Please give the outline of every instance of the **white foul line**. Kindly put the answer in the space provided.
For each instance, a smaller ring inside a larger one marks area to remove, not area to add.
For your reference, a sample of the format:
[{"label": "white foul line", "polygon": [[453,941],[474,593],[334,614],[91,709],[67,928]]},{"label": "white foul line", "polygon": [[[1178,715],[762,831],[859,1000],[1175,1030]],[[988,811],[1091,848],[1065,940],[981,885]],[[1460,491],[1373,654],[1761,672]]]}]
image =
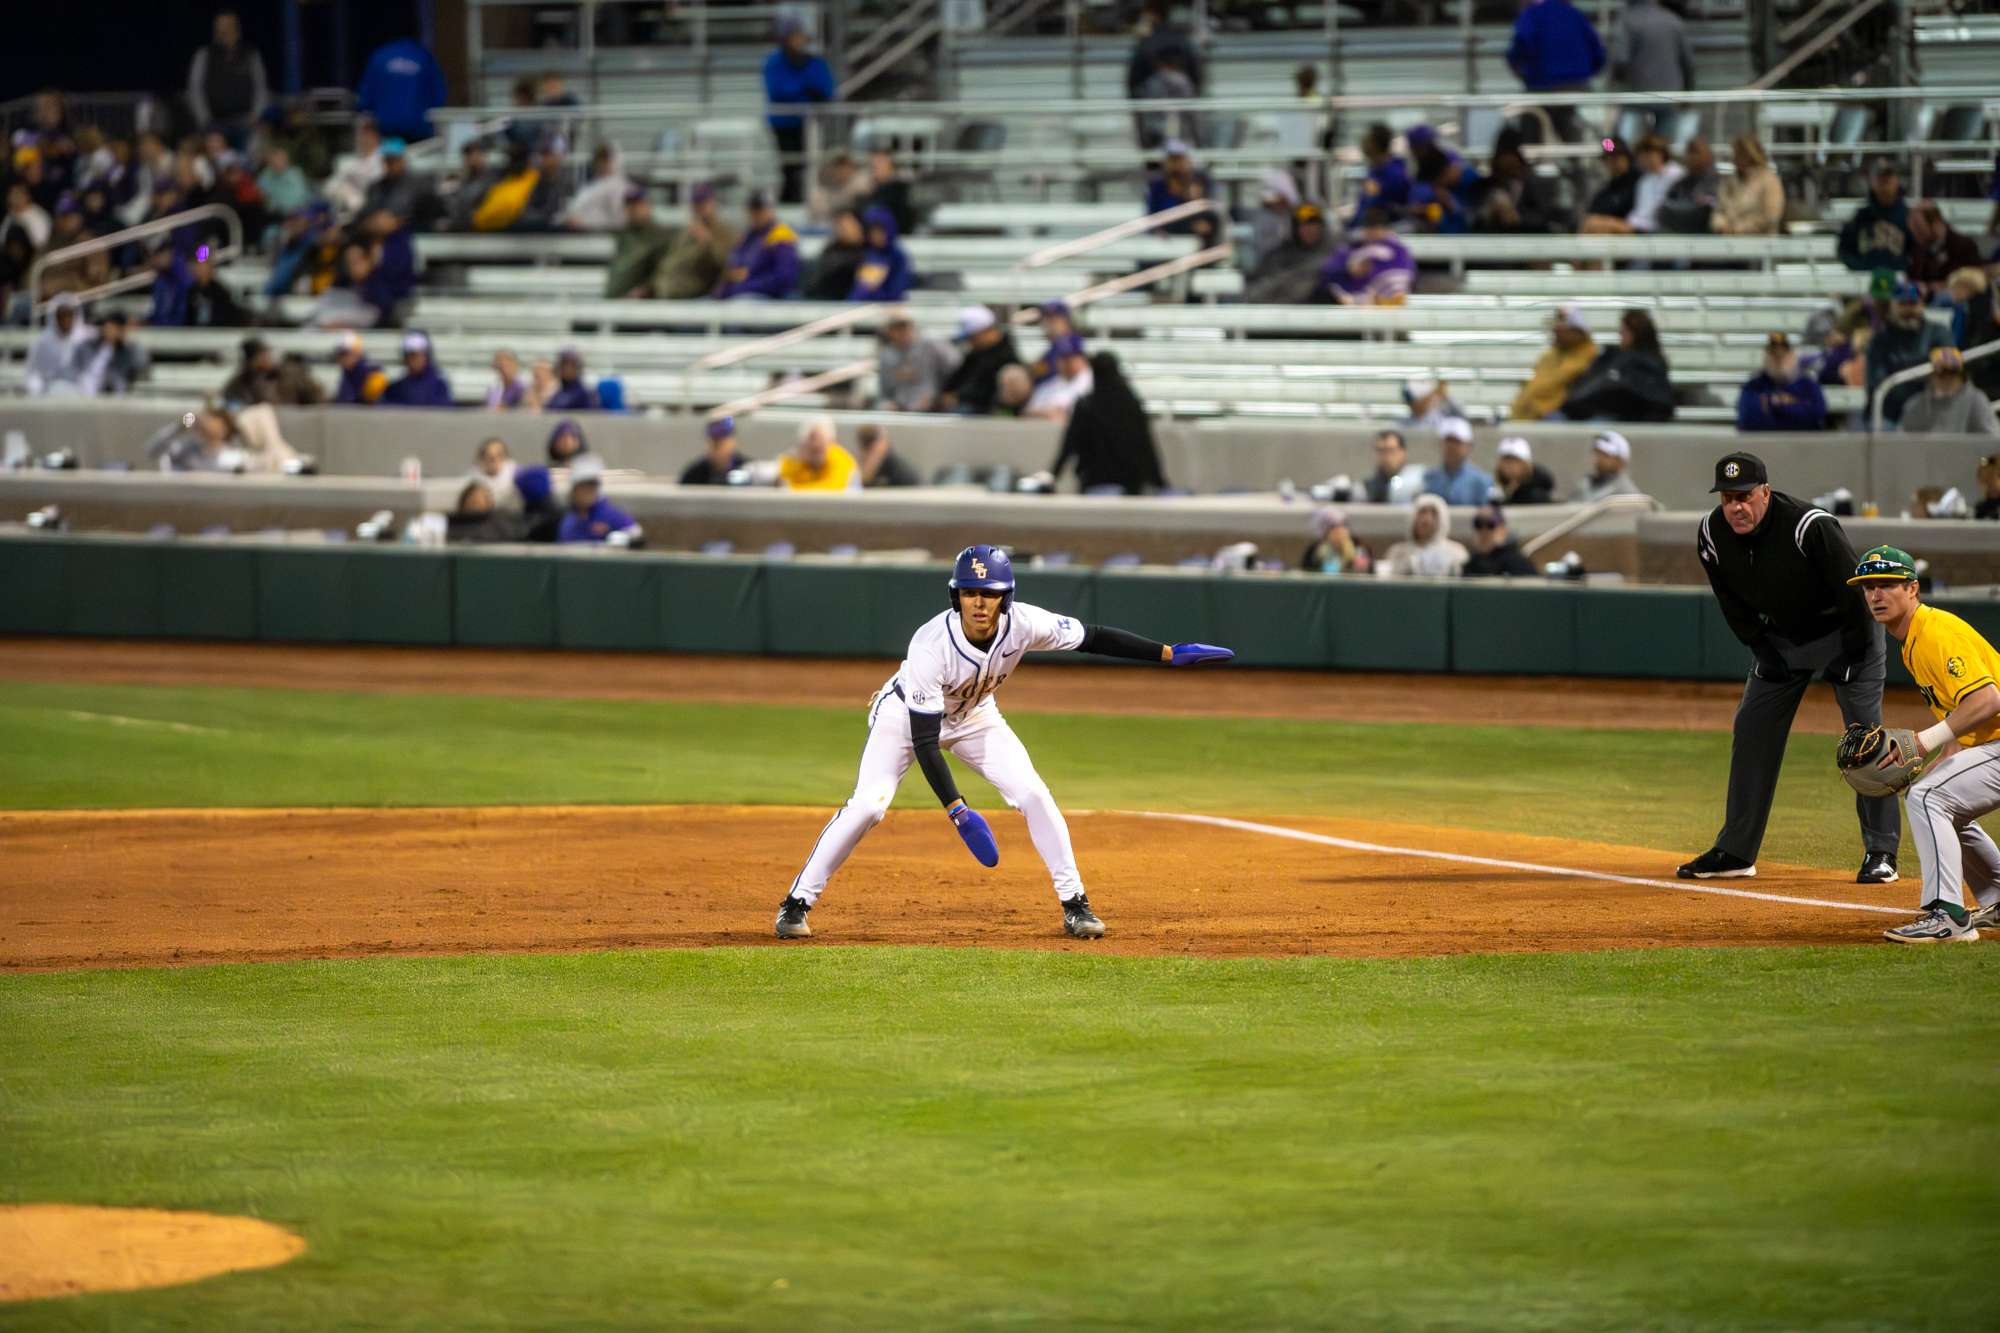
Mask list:
[{"label": "white foul line", "polygon": [[1910,916],[1910,909],[1787,896],[1729,888],[1698,881],[1662,881],[1601,872],[1503,860],[1443,852],[1376,845],[1281,827],[1213,816],[1135,811],[1110,812],[1146,818],[1174,820],[1254,832],[1357,851],[1435,859],[1512,870],[1781,903]]}]

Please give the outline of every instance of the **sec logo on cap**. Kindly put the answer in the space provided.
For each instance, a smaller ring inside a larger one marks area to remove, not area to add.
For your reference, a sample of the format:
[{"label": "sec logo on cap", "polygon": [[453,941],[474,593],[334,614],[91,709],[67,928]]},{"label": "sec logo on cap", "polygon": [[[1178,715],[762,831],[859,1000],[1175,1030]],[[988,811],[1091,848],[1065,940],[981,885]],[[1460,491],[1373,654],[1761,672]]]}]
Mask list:
[{"label": "sec logo on cap", "polygon": [[1730,462],[1724,466],[1724,475],[1729,478],[1733,479],[1740,475],[1740,465],[1734,462]]}]

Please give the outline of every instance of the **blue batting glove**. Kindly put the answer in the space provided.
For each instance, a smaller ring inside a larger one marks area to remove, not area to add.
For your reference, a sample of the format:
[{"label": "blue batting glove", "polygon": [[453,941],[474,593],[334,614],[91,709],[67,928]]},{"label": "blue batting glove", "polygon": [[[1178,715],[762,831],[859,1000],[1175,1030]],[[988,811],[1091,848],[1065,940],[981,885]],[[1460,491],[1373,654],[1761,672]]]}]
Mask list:
[{"label": "blue batting glove", "polygon": [[1197,643],[1173,644],[1171,664],[1177,666],[1211,663],[1223,663],[1233,660],[1234,651],[1221,647]]},{"label": "blue batting glove", "polygon": [[961,803],[947,812],[962,839],[975,858],[983,865],[990,868],[997,865],[999,857],[996,843],[989,824],[983,817],[969,807]]}]

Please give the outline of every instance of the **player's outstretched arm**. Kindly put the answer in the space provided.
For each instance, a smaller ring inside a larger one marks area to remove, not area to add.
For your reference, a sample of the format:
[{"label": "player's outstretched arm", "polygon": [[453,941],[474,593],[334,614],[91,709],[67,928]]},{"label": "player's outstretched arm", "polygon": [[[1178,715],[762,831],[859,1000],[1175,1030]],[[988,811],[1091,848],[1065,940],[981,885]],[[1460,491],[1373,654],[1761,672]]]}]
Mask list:
[{"label": "player's outstretched arm", "polygon": [[987,822],[966,804],[956,788],[955,781],[941,750],[942,715],[912,711],[909,715],[915,759],[961,837],[977,860],[988,868],[998,863],[997,845]]},{"label": "player's outstretched arm", "polygon": [[1163,644],[1108,626],[1089,625],[1085,627],[1083,640],[1076,646],[1078,651],[1131,660],[1159,662],[1180,666],[1207,663],[1223,663],[1234,659],[1233,650],[1199,643]]}]

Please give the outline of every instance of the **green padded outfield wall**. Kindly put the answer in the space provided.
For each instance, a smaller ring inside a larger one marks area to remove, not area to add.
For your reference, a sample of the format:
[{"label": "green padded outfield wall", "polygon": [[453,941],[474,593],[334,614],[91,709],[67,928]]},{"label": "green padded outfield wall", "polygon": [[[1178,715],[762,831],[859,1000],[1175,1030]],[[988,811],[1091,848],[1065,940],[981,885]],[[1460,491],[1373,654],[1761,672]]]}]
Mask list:
[{"label": "green padded outfield wall", "polygon": [[[66,635],[898,657],[917,626],[946,606],[948,566],[736,559],[589,549],[418,549],[394,546],[201,543],[86,536],[0,537],[0,634]],[[1169,641],[1206,641],[1233,647],[1244,666],[1734,680],[1751,664],[1705,588],[1605,588],[1531,581],[1396,582],[1361,579],[1060,568],[1020,571],[1020,596],[1054,611]],[[1942,603],[2000,642],[2000,601],[1947,599]],[[1890,680],[1909,682],[1892,648]]]}]

